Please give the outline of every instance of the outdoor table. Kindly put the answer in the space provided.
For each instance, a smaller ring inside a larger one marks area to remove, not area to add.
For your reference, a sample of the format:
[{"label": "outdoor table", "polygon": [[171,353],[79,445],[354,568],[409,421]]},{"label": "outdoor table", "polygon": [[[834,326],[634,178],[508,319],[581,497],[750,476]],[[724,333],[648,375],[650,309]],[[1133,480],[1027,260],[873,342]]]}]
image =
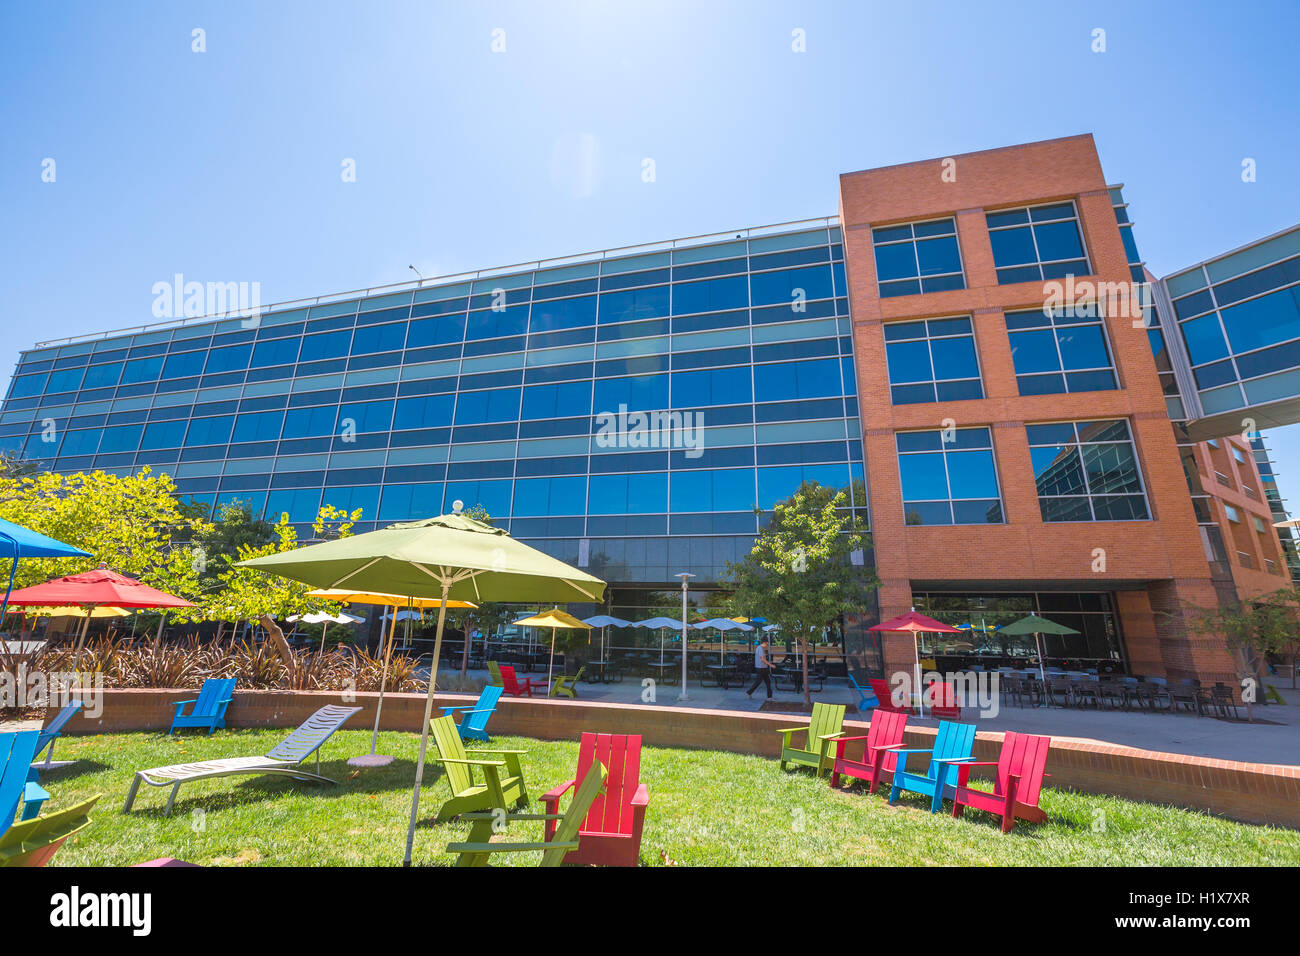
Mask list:
[{"label": "outdoor table", "polygon": [[590,683],[607,683],[606,672],[606,667],[612,662],[605,660],[587,660],[584,666],[590,669],[589,674],[585,679]]},{"label": "outdoor table", "polygon": [[666,662],[649,662],[648,667],[658,672],[659,675],[658,680],[664,683],[671,683],[670,677],[674,675],[676,668],[681,665],[673,662],[664,661]]}]

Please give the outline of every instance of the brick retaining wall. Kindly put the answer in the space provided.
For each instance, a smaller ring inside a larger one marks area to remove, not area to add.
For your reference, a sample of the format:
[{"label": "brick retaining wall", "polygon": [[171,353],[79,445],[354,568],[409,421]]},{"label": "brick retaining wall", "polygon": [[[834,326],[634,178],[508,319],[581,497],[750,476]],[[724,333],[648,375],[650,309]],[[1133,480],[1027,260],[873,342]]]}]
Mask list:
[{"label": "brick retaining wall", "polygon": [[[1053,741],[1048,767],[1050,786],[1212,812],[1235,820],[1300,829],[1300,767],[1247,763],[1141,750],[1136,748],[1067,739]],[[583,730],[641,734],[647,745],[713,749],[772,757],[778,756],[780,739],[774,729],[801,724],[799,716],[643,705],[503,697],[490,726],[495,733],[547,739],[577,739]],[[194,690],[105,689],[102,715],[95,721],[80,714],[68,725],[67,734],[85,734],[167,730],[173,712],[172,701],[194,698]],[[324,703],[341,703],[339,693],[238,690],[226,716],[228,727],[294,727]],[[383,730],[418,732],[424,708],[423,694],[388,694],[383,702]],[[373,727],[376,693],[358,693],[355,703],[364,709],[346,725],[351,730]],[[977,737],[974,755],[981,760],[996,760],[1002,734],[982,731]],[[909,746],[930,747],[936,729],[919,726],[908,731]],[[441,693],[435,699],[451,706],[472,703],[476,697]],[[845,730],[865,734],[867,722],[845,720]]]}]

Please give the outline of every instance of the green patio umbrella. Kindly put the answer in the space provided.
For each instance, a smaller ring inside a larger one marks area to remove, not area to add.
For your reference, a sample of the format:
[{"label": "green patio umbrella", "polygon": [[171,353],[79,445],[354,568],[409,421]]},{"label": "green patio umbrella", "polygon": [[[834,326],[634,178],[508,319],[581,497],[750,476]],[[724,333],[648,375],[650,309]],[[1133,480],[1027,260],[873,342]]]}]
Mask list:
[{"label": "green patio umbrella", "polygon": [[238,563],[318,586],[441,598],[423,722],[404,863],[410,865],[435,689],[448,600],[513,603],[578,601],[600,603],[606,582],[516,540],[505,531],[456,512],[418,521],[394,524],[379,530]]},{"label": "green patio umbrella", "polygon": [[1019,635],[1034,634],[1040,663],[1040,676],[1045,686],[1045,673],[1042,648],[1039,642],[1039,635],[1046,633],[1062,635],[1081,633],[1074,629],[1041,617],[1035,614],[1031,614],[999,629],[999,633],[1006,635]]}]

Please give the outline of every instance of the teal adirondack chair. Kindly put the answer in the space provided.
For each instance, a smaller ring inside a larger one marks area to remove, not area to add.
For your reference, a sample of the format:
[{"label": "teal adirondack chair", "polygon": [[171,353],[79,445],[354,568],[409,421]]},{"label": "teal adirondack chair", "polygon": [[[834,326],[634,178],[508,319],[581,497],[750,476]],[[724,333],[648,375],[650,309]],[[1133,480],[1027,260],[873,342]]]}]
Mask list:
[{"label": "teal adirondack chair", "polygon": [[[579,833],[581,826],[595,799],[603,791],[607,775],[606,768],[596,760],[579,786],[565,814],[508,814],[502,822],[498,813],[466,813],[465,818],[473,821],[467,842],[448,844],[447,852],[459,854],[455,866],[468,867],[486,867],[491,854],[502,852],[541,851],[540,865],[544,867],[560,866],[566,855],[580,847]],[[500,823],[508,824],[516,821],[559,821],[552,839],[531,843],[514,843],[492,842],[493,835],[498,832]]]},{"label": "teal adirondack chair", "polygon": [[[903,790],[931,796],[931,812],[939,812],[946,791],[954,792],[958,781],[958,765],[951,762],[972,756],[976,725],[940,721],[934,747],[930,749],[902,749],[895,751],[898,755],[889,802],[894,805]],[[910,754],[929,754],[930,759],[927,771],[923,774],[907,771],[907,761]]]},{"label": "teal adirondack chair", "polygon": [[852,687],[857,693],[860,699],[857,705],[858,712],[861,713],[874,709],[878,706],[879,702],[874,692],[863,689],[850,672],[847,676]]},{"label": "teal adirondack chair", "polygon": [[486,728],[489,719],[496,709],[499,699],[504,691],[504,687],[487,685],[483,689],[477,702],[473,705],[441,708],[446,715],[463,711],[457,729],[462,740],[491,741]]},{"label": "teal adirondack chair", "polygon": [[0,835],[12,827],[19,804],[23,805],[22,820],[28,820],[36,817],[42,804],[49,798],[49,794],[35,781],[30,779],[32,762],[37,750],[39,735],[38,731],[25,731],[14,733],[0,734]]},{"label": "teal adirondack chair", "polygon": [[[776,731],[784,736],[780,759],[780,770],[785,771],[789,762],[815,767],[819,776],[825,772],[833,762],[832,742],[843,734],[842,725],[846,709],[844,705],[815,702],[813,707],[809,726],[786,728]],[[806,732],[804,747],[797,747],[792,742],[792,734]]]},{"label": "teal adirondack chair", "polygon": [[[506,750],[468,749],[463,747],[458,728],[451,716],[442,716],[431,720],[431,730],[438,756],[429,759],[442,764],[453,797],[441,806],[436,816],[438,821],[474,811],[489,811],[495,808],[505,810],[509,801],[519,809],[529,802],[519,758],[526,750]],[[482,771],[484,783],[475,784],[473,773],[475,766]]]},{"label": "teal adirondack chair", "polygon": [[33,769],[40,771],[57,769],[70,764],[74,761],[53,762],[54,743],[61,734],[63,727],[85,706],[81,700],[72,700],[64,706],[50,723],[40,731],[35,754],[46,753],[46,758],[43,762],[33,765]]},{"label": "teal adirondack chair", "polygon": [[[222,679],[210,678],[205,680],[198,697],[192,700],[175,702],[175,714],[168,734],[178,728],[193,727],[206,727],[210,735],[216,728],[225,728],[225,712],[233,697],[236,679]],[[184,708],[187,704],[192,705],[190,712],[185,715]]]}]

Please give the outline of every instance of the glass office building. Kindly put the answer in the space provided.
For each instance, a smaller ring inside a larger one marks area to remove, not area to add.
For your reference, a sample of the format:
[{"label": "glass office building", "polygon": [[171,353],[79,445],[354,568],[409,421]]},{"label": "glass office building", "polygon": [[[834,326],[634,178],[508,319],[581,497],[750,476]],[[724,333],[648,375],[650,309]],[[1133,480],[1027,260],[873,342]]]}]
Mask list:
[{"label": "glass office building", "polygon": [[0,447],[63,473],[97,468],[126,474],[145,466],[172,475],[182,496],[214,505],[245,501],[256,515],[308,523],[322,504],[363,511],[357,531],[478,504],[518,538],[618,584],[671,586],[678,572],[693,572],[701,585],[719,581],[725,564],[746,554],[767,510],[809,478],[838,487],[862,486],[863,466],[842,245],[837,219],[824,219],[582,256],[268,308],[253,319],[195,319],[43,345],[23,353],[0,418]]}]

